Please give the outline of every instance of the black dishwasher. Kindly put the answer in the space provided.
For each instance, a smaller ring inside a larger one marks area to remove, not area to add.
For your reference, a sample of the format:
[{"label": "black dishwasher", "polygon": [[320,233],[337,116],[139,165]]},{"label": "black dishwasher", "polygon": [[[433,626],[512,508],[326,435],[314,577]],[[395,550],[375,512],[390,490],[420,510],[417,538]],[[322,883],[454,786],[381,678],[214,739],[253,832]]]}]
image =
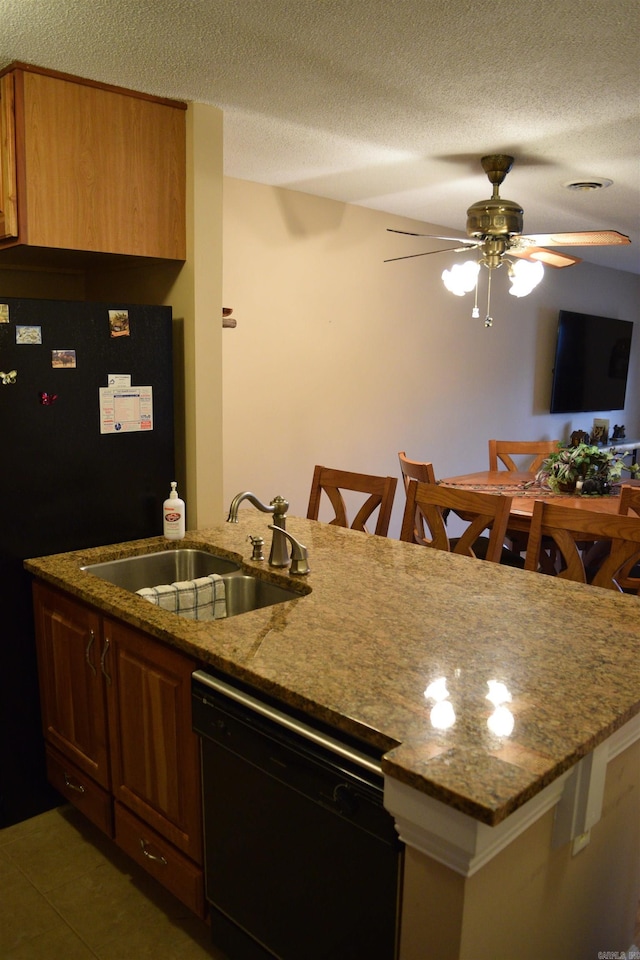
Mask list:
[{"label": "black dishwasher", "polygon": [[383,781],[376,756],[339,739],[213,675],[197,670],[193,675],[193,727],[201,737],[205,846],[206,895],[210,905],[213,943],[232,960],[358,960],[393,960],[397,955],[399,897],[403,847],[396,834],[393,819],[382,805]]}]

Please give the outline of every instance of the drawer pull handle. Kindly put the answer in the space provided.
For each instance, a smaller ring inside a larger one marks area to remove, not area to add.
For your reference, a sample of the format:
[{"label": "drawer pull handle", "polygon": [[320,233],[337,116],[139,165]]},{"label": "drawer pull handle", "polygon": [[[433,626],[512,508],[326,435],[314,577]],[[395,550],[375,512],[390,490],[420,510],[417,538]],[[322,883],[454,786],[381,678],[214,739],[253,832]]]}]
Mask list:
[{"label": "drawer pull handle", "polygon": [[160,863],[165,866],[168,865],[168,862],[164,856],[151,853],[147,845],[146,841],[142,838],[140,838],[140,845],[143,855],[152,861]]},{"label": "drawer pull handle", "polygon": [[69,789],[81,794],[85,794],[85,788],[80,784],[76,784],[72,782],[68,774],[65,771],[64,778],[65,786]]},{"label": "drawer pull handle", "polygon": [[104,643],[103,651],[102,652],[100,662],[102,672],[108,684],[111,684],[111,678],[105,667],[105,661],[110,645],[110,641],[108,637],[106,637]]},{"label": "drawer pull handle", "polygon": [[91,670],[94,676],[96,675],[96,669],[90,659],[90,652],[93,645],[95,638],[94,630],[90,630],[89,635],[89,639],[86,647],[85,656],[86,662]]}]

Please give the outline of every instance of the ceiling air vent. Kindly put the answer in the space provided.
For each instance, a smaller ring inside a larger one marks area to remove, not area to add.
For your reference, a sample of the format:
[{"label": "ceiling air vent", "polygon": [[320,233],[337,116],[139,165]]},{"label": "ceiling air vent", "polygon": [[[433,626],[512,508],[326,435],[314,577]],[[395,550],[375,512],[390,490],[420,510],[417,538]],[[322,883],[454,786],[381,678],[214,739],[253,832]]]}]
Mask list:
[{"label": "ceiling air vent", "polygon": [[587,180],[582,180],[568,181],[563,184],[567,189],[581,191],[591,191],[609,187],[613,181],[608,179],[598,178]]}]

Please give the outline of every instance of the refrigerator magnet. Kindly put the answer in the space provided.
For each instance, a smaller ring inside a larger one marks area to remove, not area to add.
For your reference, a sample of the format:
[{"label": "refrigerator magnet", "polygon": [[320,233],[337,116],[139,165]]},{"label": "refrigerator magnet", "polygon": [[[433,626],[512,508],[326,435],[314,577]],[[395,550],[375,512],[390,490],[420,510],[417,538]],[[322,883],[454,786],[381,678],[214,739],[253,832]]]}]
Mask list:
[{"label": "refrigerator magnet", "polygon": [[49,393],[42,390],[39,394],[39,401],[41,405],[46,406],[50,406],[54,404],[58,398],[57,394]]},{"label": "refrigerator magnet", "polygon": [[9,304],[0,303],[0,323],[9,323]]},{"label": "refrigerator magnet", "polygon": [[76,369],[76,351],[73,349],[55,349],[51,351],[52,361],[52,367],[58,369]]},{"label": "refrigerator magnet", "polygon": [[26,345],[42,344],[42,334],[40,326],[32,325],[16,325],[16,344],[28,344]]},{"label": "refrigerator magnet", "polygon": [[130,336],[130,332],[128,310],[109,310],[109,320],[110,334],[112,338],[126,336]]},{"label": "refrigerator magnet", "polygon": [[0,370],[0,380],[2,385],[6,385],[15,384],[17,379],[17,372],[15,369],[6,373]]}]

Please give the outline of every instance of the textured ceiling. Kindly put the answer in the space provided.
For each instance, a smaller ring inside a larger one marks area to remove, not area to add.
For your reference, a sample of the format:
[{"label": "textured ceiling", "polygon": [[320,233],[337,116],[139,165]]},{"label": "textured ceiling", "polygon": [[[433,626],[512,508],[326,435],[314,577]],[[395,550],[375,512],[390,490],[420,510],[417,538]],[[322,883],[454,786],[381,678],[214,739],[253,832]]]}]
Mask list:
[{"label": "textured ceiling", "polygon": [[[0,0],[0,66],[19,60],[160,95],[214,104],[224,109],[226,175],[296,189],[464,231],[467,206],[491,193],[478,159],[486,153],[512,153],[517,161],[501,192],[525,208],[525,233],[614,228],[632,237],[631,248],[569,248],[588,261],[640,273],[640,5],[637,0],[447,0],[139,0]],[[597,192],[568,191],[565,181],[608,178],[614,185]],[[398,253],[414,252],[416,241],[398,237]]]}]

